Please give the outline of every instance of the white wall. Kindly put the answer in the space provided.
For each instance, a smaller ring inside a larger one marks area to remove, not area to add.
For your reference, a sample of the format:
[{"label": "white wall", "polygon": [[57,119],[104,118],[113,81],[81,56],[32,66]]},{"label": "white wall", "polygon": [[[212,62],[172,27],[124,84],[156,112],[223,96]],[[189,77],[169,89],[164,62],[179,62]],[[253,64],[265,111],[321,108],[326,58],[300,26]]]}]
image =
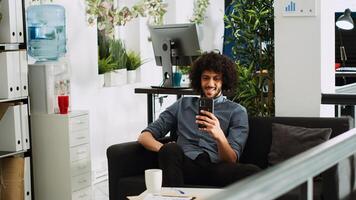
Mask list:
[{"label": "white wall", "polygon": [[[134,94],[134,88],[139,87],[146,87],[152,85],[158,85],[161,81],[161,68],[154,65],[152,45],[147,40],[149,35],[145,18],[136,19],[118,30],[119,37],[124,39],[127,47],[132,50],[140,51],[141,56],[148,61],[141,68],[141,83],[131,84],[115,87],[103,87],[99,85],[100,79],[98,75],[97,56],[97,36],[96,27],[89,27],[86,22],[85,9],[85,5],[84,0],[55,0],[53,2],[64,6],[66,10],[67,36],[68,40],[67,47],[68,51],[67,56],[69,60],[72,72],[71,77],[72,110],[80,109],[89,110],[90,114],[90,127],[91,145],[92,167],[95,172],[105,172],[107,168],[106,153],[107,147],[112,144],[136,140],[139,133],[147,125],[146,102],[146,95],[142,94]],[[223,30],[216,31],[216,27],[223,27],[222,21],[215,19],[217,16],[222,17],[223,2],[217,1],[213,1],[213,6],[210,6],[208,13],[212,14],[208,19],[204,31],[208,31],[204,45],[211,50],[221,45],[218,40]],[[181,1],[169,0],[169,14],[165,19],[166,23],[187,22],[192,13],[180,11],[183,10],[192,10],[193,6],[188,9],[186,5]],[[132,5],[134,1],[126,0],[122,1],[120,0],[119,5]],[[166,107],[175,100],[172,96],[162,107]],[[191,0],[185,0],[186,4]],[[220,32],[215,35],[214,32]]]},{"label": "white wall", "polygon": [[133,84],[116,87],[103,87],[99,85],[99,79],[97,61],[97,34],[96,27],[89,27],[86,22],[85,9],[84,1],[80,0],[72,1],[58,0],[54,2],[64,6],[66,10],[67,34],[68,41],[67,46],[69,60],[72,72],[71,79],[72,109],[82,109],[89,110],[90,114],[90,127],[91,145],[92,167],[94,171],[100,169],[106,168],[106,148],[111,144],[135,140],[139,132],[146,124],[146,99],[145,95],[134,94],[134,88],[145,85],[143,83]]},{"label": "white wall", "polygon": [[[224,1],[211,0],[209,5],[206,11],[206,16],[203,24],[199,25],[197,28],[201,49],[204,51],[211,51],[215,49],[222,51],[224,28],[223,15],[224,17]],[[193,0],[167,0],[165,1],[168,5],[168,11],[165,18],[165,23],[188,23],[193,14],[194,2]]]},{"label": "white wall", "polygon": [[288,17],[282,16],[282,11],[285,1],[281,0],[275,2],[275,56],[276,114],[278,116],[334,116],[334,108],[330,105],[321,105],[321,93],[333,93],[335,90],[335,74],[334,70],[335,58],[335,36],[334,12],[343,12],[347,7],[355,11],[356,9],[356,2],[351,0],[336,1],[330,0],[316,0],[317,17]]},{"label": "white wall", "polygon": [[[275,1],[275,74],[276,116],[320,116],[321,112],[321,92],[325,91],[334,92],[334,79],[332,78],[334,65],[333,56],[334,47],[333,44],[334,39],[329,37],[333,34],[333,20],[329,11],[332,0],[315,0],[317,5],[316,8],[317,16],[303,17],[298,17],[282,16],[285,1],[281,0]],[[334,116],[333,110],[327,108],[329,111],[323,111],[323,115],[328,116]]]},{"label": "white wall", "polygon": [[[223,43],[224,27],[224,23],[223,19],[224,15],[224,1],[220,0],[210,0],[210,4],[206,12],[206,18],[204,22],[200,28],[203,30],[199,30],[201,34],[200,36],[202,40],[200,44],[202,50],[207,51],[218,50],[222,52]],[[183,6],[182,4],[180,9],[184,9],[184,4]]]}]

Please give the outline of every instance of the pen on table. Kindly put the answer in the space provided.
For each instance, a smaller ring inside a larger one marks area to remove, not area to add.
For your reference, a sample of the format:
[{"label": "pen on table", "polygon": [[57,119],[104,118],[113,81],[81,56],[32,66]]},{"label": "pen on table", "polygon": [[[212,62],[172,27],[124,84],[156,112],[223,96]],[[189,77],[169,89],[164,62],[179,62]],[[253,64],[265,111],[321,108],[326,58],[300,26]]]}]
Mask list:
[{"label": "pen on table", "polygon": [[174,189],[180,193],[181,194],[185,194],[185,192],[181,190],[177,189]]},{"label": "pen on table", "polygon": [[194,196],[183,196],[171,195],[159,194],[154,194],[153,196],[169,197],[184,198],[190,198],[188,199],[193,200],[197,198]]}]

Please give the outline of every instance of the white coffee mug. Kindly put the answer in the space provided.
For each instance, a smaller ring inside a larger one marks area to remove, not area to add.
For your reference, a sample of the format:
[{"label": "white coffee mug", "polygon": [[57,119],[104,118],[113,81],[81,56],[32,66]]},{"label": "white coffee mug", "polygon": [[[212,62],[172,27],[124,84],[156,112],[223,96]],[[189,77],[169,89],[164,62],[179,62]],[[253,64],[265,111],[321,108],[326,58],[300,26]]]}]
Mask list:
[{"label": "white coffee mug", "polygon": [[160,169],[147,169],[149,170],[145,170],[145,181],[147,192],[150,193],[154,194],[155,193],[160,193],[162,185],[162,170]]}]

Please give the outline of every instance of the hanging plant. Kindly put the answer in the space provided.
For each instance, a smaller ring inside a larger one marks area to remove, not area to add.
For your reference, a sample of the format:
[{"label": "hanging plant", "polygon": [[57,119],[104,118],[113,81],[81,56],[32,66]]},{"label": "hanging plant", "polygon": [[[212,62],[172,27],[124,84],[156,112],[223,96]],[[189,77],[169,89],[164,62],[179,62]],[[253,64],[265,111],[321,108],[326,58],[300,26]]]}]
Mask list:
[{"label": "hanging plant", "polygon": [[140,16],[145,17],[147,16],[152,19],[152,24],[162,24],[164,15],[167,11],[166,6],[161,0],[142,0],[137,4],[135,4],[132,8],[124,7],[120,9],[114,7],[113,0],[86,0],[87,4],[86,12],[88,15],[88,24],[93,25],[97,18],[98,30],[104,32],[104,34],[110,38],[113,38],[114,27],[118,25],[124,25],[133,19]]},{"label": "hanging plant", "polygon": [[31,0],[32,3],[40,4],[44,3],[53,2],[53,0]]},{"label": "hanging plant", "polygon": [[189,21],[193,23],[200,24],[202,24],[204,22],[206,10],[210,3],[209,4],[209,0],[196,0],[194,4],[194,6],[193,15]]}]

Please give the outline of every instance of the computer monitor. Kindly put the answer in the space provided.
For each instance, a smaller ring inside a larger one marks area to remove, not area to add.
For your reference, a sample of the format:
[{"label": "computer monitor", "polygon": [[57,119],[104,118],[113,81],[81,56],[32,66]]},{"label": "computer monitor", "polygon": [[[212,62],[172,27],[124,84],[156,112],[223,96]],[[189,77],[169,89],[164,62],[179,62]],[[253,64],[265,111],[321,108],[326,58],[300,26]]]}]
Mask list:
[{"label": "computer monitor", "polygon": [[172,66],[186,66],[191,64],[201,54],[198,37],[195,24],[190,23],[186,24],[174,24],[151,26],[149,27],[155,58],[156,63],[158,66],[162,66],[163,83],[160,87],[170,88],[174,87],[173,82],[173,71]]}]

